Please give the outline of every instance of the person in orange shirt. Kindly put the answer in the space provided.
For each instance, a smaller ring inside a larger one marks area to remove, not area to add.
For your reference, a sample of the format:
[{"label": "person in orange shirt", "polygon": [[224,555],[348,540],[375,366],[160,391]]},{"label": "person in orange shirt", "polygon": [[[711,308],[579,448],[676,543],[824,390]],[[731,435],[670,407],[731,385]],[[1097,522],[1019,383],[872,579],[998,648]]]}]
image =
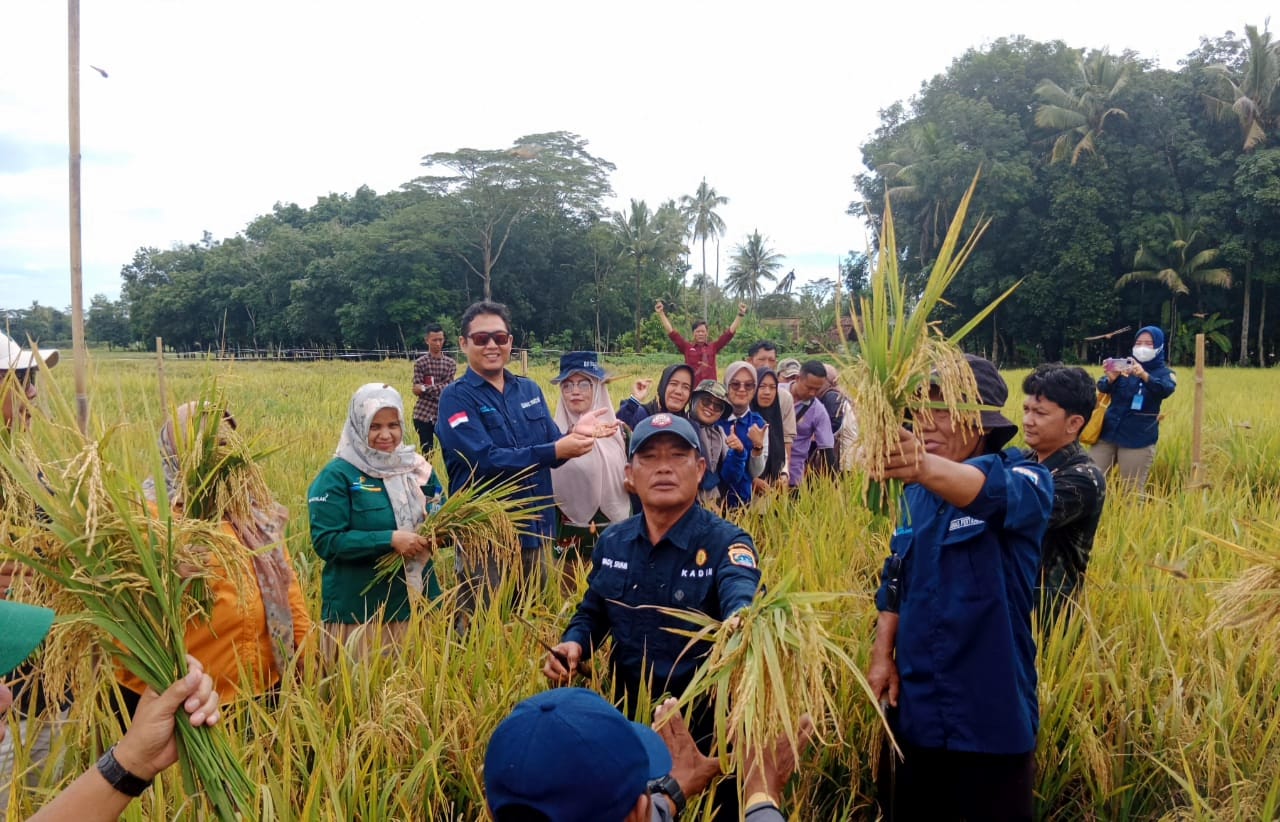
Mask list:
[{"label": "person in orange shirt", "polygon": [[[210,602],[209,619],[195,618],[188,623],[185,635],[186,651],[201,660],[224,704],[242,695],[262,695],[275,690],[308,638],[312,625],[307,606],[283,542],[287,510],[272,498],[238,436],[233,416],[212,406],[190,402],[180,406],[162,428],[159,437],[168,502],[175,516],[220,517],[220,530],[246,549],[235,556],[239,566],[228,568],[223,562],[229,555],[213,558],[209,580]],[[230,455],[218,462],[218,476],[200,483],[200,501],[184,499],[187,489],[196,487],[183,476],[195,467],[184,455],[207,446],[205,427],[213,414],[221,414],[215,448]],[[145,686],[138,678],[123,670],[116,671],[125,707],[132,713]],[[210,501],[246,496],[248,505],[227,504],[224,511]],[[153,506],[158,506],[157,488],[153,478],[143,486]],[[226,494],[217,486],[235,482],[238,489]]]}]

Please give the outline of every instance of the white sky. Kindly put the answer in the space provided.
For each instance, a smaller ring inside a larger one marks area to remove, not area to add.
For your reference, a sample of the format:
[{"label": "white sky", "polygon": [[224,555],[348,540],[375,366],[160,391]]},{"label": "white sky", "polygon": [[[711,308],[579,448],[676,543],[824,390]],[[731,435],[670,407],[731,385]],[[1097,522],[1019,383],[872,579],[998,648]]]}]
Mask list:
[{"label": "white sky", "polygon": [[[866,243],[862,225],[844,213],[854,193],[851,177],[861,170],[859,147],[878,125],[878,110],[911,94],[966,50],[1015,33],[1081,47],[1130,48],[1171,68],[1206,37],[1262,23],[1271,10],[1260,0],[1222,0],[1186,13],[1145,3],[1081,0],[1069,7],[1020,2],[959,3],[747,2],[483,2],[350,2],[84,0],[82,12],[82,121],[85,302],[95,293],[119,294],[119,270],[140,246],[195,242],[207,228],[217,238],[233,235],[279,200],[310,207],[318,196],[369,185],[381,194],[420,174],[421,155],[463,147],[497,148],[529,133],[566,129],[589,139],[591,152],[615,163],[616,208],[635,198],[657,203],[693,191],[703,177],[732,202],[721,211],[728,228],[721,255],[757,227],[803,280],[833,275],[839,256]],[[68,304],[66,5],[38,0],[6,4],[0,15],[0,308]]]}]

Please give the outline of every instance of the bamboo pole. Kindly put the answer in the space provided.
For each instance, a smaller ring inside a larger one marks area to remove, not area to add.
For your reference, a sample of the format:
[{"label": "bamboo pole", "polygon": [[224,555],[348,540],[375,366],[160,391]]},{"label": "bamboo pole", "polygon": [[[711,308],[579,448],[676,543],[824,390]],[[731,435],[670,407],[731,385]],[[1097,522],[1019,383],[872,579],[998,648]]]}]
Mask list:
[{"label": "bamboo pole", "polygon": [[156,336],[156,343],[157,370],[158,380],[158,387],[161,413],[167,415],[169,408],[167,398],[167,391],[164,364],[164,357],[163,340],[161,336]]},{"label": "bamboo pole", "polygon": [[72,328],[75,390],[78,425],[81,433],[87,435],[89,416],[87,378],[87,352],[84,335],[83,290],[82,279],[80,105],[80,17],[79,0],[68,0],[68,103],[69,125],[69,210]]},{"label": "bamboo pole", "polygon": [[1192,467],[1191,488],[1206,487],[1204,465],[1202,459],[1202,435],[1204,400],[1204,381],[1205,335],[1201,333],[1195,337],[1195,371],[1192,442]]}]

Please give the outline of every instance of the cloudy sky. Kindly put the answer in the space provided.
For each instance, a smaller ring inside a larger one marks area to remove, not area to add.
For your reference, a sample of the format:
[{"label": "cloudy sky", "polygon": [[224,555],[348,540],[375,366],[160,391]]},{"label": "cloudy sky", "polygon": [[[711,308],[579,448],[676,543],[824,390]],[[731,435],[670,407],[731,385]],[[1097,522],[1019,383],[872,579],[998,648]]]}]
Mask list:
[{"label": "cloudy sky", "polygon": [[[909,95],[966,50],[1014,33],[1081,46],[1133,49],[1172,68],[1200,39],[1262,22],[1271,9],[1261,0],[1221,0],[1187,13],[1141,4],[1080,0],[1069,7],[1020,2],[955,3],[751,2],[484,2],[349,2],[84,0],[82,12],[82,115],[85,294],[119,295],[119,271],[137,248],[231,236],[278,201],[312,205],[320,194],[353,191],[363,183],[385,192],[420,174],[419,159],[428,152],[505,146],[524,134],[566,129],[587,138],[591,152],[615,163],[616,207],[633,197],[655,203],[693,191],[703,177],[732,201],[722,212],[729,228],[724,252],[757,227],[804,280],[832,275],[842,253],[865,245],[863,227],[843,213],[853,195],[852,176],[862,170],[858,148],[878,125],[878,110]],[[8,3],[0,15],[0,308],[68,304],[66,6],[53,2]]]}]

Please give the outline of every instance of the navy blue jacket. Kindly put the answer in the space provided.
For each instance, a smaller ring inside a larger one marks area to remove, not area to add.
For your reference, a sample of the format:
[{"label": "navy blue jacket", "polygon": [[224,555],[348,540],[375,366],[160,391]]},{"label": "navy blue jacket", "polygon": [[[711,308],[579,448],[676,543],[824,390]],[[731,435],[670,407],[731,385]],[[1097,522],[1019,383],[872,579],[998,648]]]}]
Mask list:
[{"label": "navy blue jacket", "polygon": [[[721,490],[728,508],[732,509],[746,504],[752,499],[753,478],[748,470],[721,484]],[[736,434],[744,446],[748,455],[752,446],[748,431],[753,426],[764,427],[766,423],[763,417],[756,411],[748,409],[743,416],[724,420],[720,424],[727,435],[732,432]]]},{"label": "navy blue jacket", "polygon": [[541,548],[555,533],[555,507],[546,504],[553,495],[550,469],[564,463],[555,457],[555,443],[562,435],[553,420],[542,391],[535,382],[504,370],[504,389],[502,394],[469,367],[463,376],[447,385],[441,393],[436,434],[443,450],[451,495],[474,481],[511,478],[527,467],[534,468],[522,497],[541,499],[536,503],[544,506],[538,518],[520,538],[523,549]]},{"label": "navy blue jacket", "polygon": [[721,620],[751,603],[761,581],[754,544],[747,532],[695,504],[655,546],[650,543],[643,513],[605,529],[593,553],[588,588],[562,639],[580,644],[585,659],[612,633],[614,646],[610,661],[617,679],[626,689],[632,711],[645,669],[651,669],[650,694],[681,693],[709,651],[709,642],[684,651],[689,639],[664,629],[668,627],[690,630],[691,624],[642,605],[695,610]]},{"label": "navy blue jacket", "polygon": [[1144,448],[1157,442],[1159,431],[1158,419],[1163,400],[1173,394],[1176,388],[1175,373],[1165,365],[1147,369],[1149,379],[1145,382],[1136,376],[1119,376],[1112,382],[1105,374],[1097,383],[1097,390],[1111,395],[1111,402],[1105,414],[1103,427],[1099,439],[1123,448]]},{"label": "navy blue jacket", "polygon": [[893,538],[876,602],[879,610],[899,613],[895,650],[901,684],[896,732],[906,743],[927,748],[999,754],[1021,754],[1035,749],[1039,722],[1035,644],[1031,622],[1043,538],[1053,504],[1052,478],[1043,466],[1025,460],[1015,448],[1001,454],[981,456],[966,461],[988,475],[979,497],[961,510],[916,483],[905,487],[903,524]]}]

